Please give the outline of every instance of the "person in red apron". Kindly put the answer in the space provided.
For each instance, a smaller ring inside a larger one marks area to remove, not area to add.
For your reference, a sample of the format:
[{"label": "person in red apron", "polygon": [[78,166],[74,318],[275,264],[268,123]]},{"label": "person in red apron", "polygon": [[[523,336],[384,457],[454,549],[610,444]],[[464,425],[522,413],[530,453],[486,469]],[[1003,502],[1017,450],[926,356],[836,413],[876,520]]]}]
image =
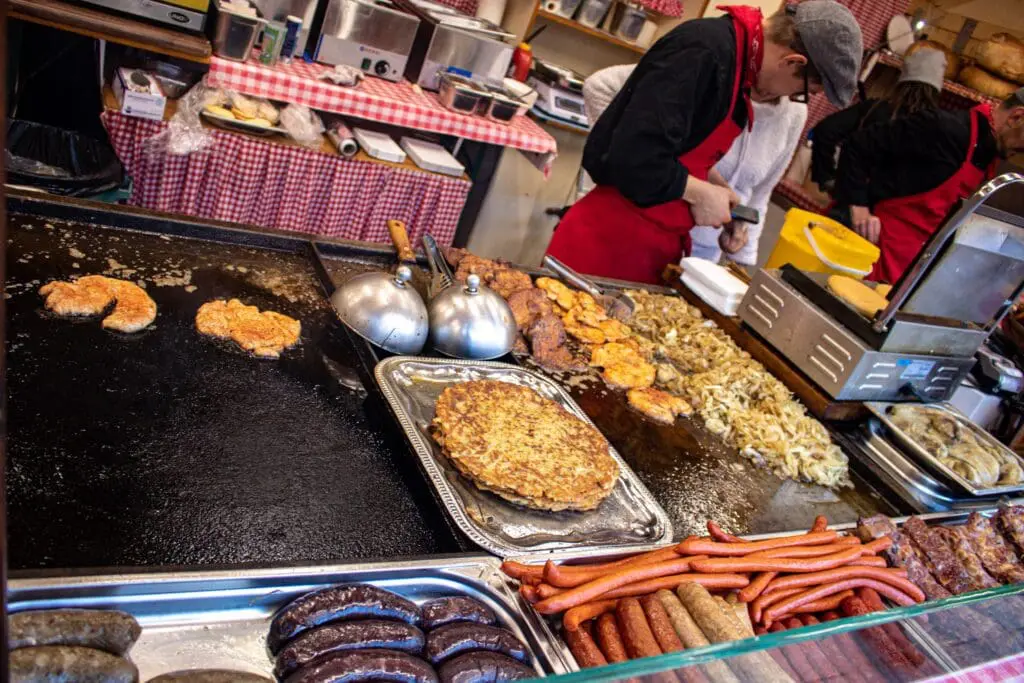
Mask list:
[{"label": "person in red apron", "polygon": [[882,254],[868,278],[875,281],[896,283],[943,221],[961,200],[972,194],[985,182],[993,177],[999,160],[1024,149],[1024,87],[995,108],[988,104],[957,112],[937,110],[864,130],[853,137],[844,149],[840,162],[836,196],[848,205],[851,225],[858,233],[879,245]]},{"label": "person in red apron", "polygon": [[577,270],[593,275],[657,284],[665,264],[677,262],[689,248],[688,232],[695,224],[721,226],[729,222],[735,195],[712,170],[744,127],[752,124],[751,99],[765,101],[823,90],[839,107],[847,104],[854,94],[862,49],[861,31],[849,10],[833,0],[806,0],[765,20],[758,9],[740,6],[723,7],[725,17],[685,22],[662,38],[645,54],[624,87],[593,126],[584,151],[583,165],[598,186],[571,207],[557,228],[547,251]]}]

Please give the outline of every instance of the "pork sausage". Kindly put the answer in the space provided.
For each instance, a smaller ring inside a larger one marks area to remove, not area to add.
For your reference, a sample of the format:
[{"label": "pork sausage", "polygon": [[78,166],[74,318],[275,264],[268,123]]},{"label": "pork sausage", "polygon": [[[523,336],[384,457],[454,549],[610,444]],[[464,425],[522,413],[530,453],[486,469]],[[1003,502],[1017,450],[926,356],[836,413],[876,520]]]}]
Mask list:
[{"label": "pork sausage", "polygon": [[270,678],[254,673],[233,670],[217,669],[192,669],[172,672],[160,675],[151,679],[146,683],[271,683]]},{"label": "pork sausage", "polygon": [[126,659],[97,649],[75,646],[38,646],[21,648],[12,651],[9,656],[9,683],[64,683],[70,681],[77,683],[134,683],[139,680],[136,667]]},{"label": "pork sausage", "polygon": [[285,683],[351,683],[361,681],[390,681],[398,683],[437,683],[438,678],[432,666],[418,657],[394,650],[375,649],[377,650],[352,650],[329,655],[300,669],[285,679]]},{"label": "pork sausage", "polygon": [[529,654],[526,648],[513,633],[500,627],[478,624],[457,622],[437,628],[427,634],[424,647],[424,655],[427,660],[436,666],[447,659],[471,650],[483,650],[499,652],[520,661],[528,661]]},{"label": "pork sausage", "polygon": [[490,683],[533,678],[538,675],[534,670],[517,661],[499,653],[479,651],[467,653],[451,659],[440,667],[439,672],[441,683]]},{"label": "pork sausage", "polygon": [[342,584],[305,594],[289,603],[276,613],[272,620],[267,642],[270,652],[276,655],[287,641],[308,630],[327,623],[341,620],[374,618],[395,620],[417,625],[421,618],[420,610],[416,604],[391,592],[369,584]]},{"label": "pork sausage", "polygon": [[275,676],[281,680],[315,659],[334,652],[359,649],[390,649],[415,654],[422,653],[425,640],[423,632],[415,626],[401,622],[380,620],[364,620],[332,623],[304,632],[281,649],[276,658]]},{"label": "pork sausage", "polygon": [[491,609],[479,601],[467,596],[456,596],[440,598],[426,602],[421,606],[422,622],[422,628],[428,631],[447,624],[457,622],[470,622],[488,625],[495,625],[497,621],[495,614]]},{"label": "pork sausage", "polygon": [[683,650],[684,646],[676,632],[665,608],[658,597],[654,593],[640,598],[640,603],[652,632],[659,646],[664,653],[674,652]]},{"label": "pork sausage", "polygon": [[633,659],[660,655],[662,652],[649,626],[643,610],[637,598],[626,598],[619,601],[616,611],[619,627],[628,655]]},{"label": "pork sausage", "polygon": [[604,666],[609,663],[590,634],[584,627],[574,630],[563,630],[563,636],[574,658],[581,669]]},{"label": "pork sausage", "polygon": [[598,617],[596,632],[597,642],[602,652],[609,663],[627,662],[628,658],[614,615],[606,613]]},{"label": "pork sausage", "polygon": [[126,612],[112,610],[56,609],[17,612],[8,617],[8,643],[11,650],[32,646],[59,645],[89,647],[120,656],[126,654],[141,634],[141,628],[136,619]]}]

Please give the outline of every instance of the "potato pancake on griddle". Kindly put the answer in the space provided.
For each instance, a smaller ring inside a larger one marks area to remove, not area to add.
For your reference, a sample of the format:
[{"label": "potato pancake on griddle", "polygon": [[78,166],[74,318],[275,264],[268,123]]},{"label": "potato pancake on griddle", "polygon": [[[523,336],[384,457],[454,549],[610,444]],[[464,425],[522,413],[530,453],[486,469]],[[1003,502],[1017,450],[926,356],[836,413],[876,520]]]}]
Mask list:
[{"label": "potato pancake on griddle", "polygon": [[609,452],[608,443],[597,429],[570,413],[557,403],[526,387],[493,380],[463,382],[446,388],[437,402],[433,436],[459,471],[480,488],[527,507],[549,511],[594,509],[612,492],[619,474],[619,466]]}]

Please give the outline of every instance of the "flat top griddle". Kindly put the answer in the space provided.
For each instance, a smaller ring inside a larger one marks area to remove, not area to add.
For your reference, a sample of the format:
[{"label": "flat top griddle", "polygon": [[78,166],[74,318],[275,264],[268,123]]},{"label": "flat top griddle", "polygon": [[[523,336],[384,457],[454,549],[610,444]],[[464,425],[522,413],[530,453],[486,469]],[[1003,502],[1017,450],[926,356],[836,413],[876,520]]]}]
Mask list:
[{"label": "flat top griddle", "polygon": [[[826,515],[832,524],[855,522],[859,516],[880,513],[896,515],[909,510],[889,501],[899,500],[870,477],[861,476],[861,470],[851,470],[854,488],[836,492],[783,479],[753,464],[704,428],[698,419],[680,417],[673,426],[660,425],[644,418],[628,406],[625,393],[608,388],[598,375],[550,374],[530,360],[510,355],[498,360],[519,364],[558,380],[625,460],[669,516],[677,538],[706,533],[706,520],[713,519],[735,534],[761,534],[809,528],[817,515]],[[381,394],[372,377],[372,370],[381,359],[391,356],[351,334],[352,343],[362,361],[361,374],[371,394]]]},{"label": "flat top griddle", "polygon": [[[284,238],[150,219],[29,200],[9,201],[7,328],[9,566],[14,570],[101,567],[271,564],[396,557],[454,552],[463,549],[382,415],[365,407],[352,347],[340,328],[307,259]],[[134,336],[103,331],[97,319],[67,320],[47,314],[37,288],[49,280],[99,272],[144,283],[160,309],[154,326]],[[298,318],[303,324],[301,345],[274,361],[253,359],[231,345],[203,338],[194,329],[194,314],[203,301],[233,297]],[[330,250],[329,269],[340,279],[382,265],[359,253],[343,261],[344,250]],[[139,229],[185,232],[192,237],[145,234]]]}]

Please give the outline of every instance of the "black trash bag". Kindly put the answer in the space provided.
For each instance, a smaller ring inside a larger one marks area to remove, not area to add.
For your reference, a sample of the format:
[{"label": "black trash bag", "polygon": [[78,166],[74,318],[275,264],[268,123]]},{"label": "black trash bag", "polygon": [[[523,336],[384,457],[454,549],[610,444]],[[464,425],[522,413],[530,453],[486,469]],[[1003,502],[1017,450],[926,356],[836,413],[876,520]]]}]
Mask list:
[{"label": "black trash bag", "polygon": [[123,169],[109,143],[74,132],[42,124],[9,118],[7,126],[7,145],[5,156],[8,183],[35,187],[51,193],[66,196],[87,197],[114,189],[121,184]]}]

